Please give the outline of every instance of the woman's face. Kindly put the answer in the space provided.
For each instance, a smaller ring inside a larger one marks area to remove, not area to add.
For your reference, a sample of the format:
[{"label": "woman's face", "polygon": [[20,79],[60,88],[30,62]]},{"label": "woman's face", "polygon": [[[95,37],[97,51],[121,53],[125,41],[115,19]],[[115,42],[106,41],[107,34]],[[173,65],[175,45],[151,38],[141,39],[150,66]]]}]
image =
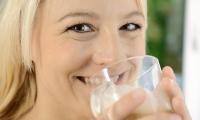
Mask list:
[{"label": "woman's face", "polygon": [[145,17],[137,3],[136,0],[61,0],[46,0],[40,4],[37,15],[34,29],[32,45],[33,58],[36,68],[36,72],[38,88],[38,99],[42,99],[44,95],[49,101],[52,100],[65,109],[77,115],[84,117],[90,116],[90,111],[88,103],[90,91],[84,80],[90,76],[96,71],[99,71],[103,66],[131,56],[145,55]]}]

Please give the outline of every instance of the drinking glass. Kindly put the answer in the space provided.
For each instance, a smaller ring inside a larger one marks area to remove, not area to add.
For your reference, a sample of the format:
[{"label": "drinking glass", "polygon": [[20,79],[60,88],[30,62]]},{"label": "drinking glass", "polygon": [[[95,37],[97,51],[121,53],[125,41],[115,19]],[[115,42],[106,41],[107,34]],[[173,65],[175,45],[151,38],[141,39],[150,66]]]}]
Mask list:
[{"label": "drinking glass", "polygon": [[160,111],[164,112],[168,112],[172,111],[172,110],[168,96],[166,94],[159,85],[159,82],[161,78],[161,70],[158,59],[153,56],[146,55],[144,56],[138,56],[127,58],[105,66],[105,67],[90,77],[87,81],[88,84],[92,86],[92,90],[90,100],[90,105],[94,116],[99,120],[112,120],[111,111],[112,105],[117,101],[124,95],[128,93],[137,89],[143,89],[146,96],[144,102],[137,108],[133,112],[127,120],[133,120],[140,117]]}]

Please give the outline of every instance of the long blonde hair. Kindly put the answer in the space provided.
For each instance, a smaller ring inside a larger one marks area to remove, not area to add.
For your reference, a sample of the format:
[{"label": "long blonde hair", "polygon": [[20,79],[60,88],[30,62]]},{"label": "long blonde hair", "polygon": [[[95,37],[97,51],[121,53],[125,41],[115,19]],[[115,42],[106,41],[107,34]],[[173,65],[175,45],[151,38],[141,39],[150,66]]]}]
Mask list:
[{"label": "long blonde hair", "polygon": [[[34,66],[31,59],[31,44],[32,32],[36,14],[38,6],[39,6],[40,0],[2,0],[0,8],[0,49],[0,120],[15,120],[24,114],[33,107],[36,99],[37,93],[36,78],[35,80]],[[142,0],[137,0],[140,6],[147,3]],[[144,6],[141,8],[145,8]],[[142,10],[146,11],[145,9]]]},{"label": "long blonde hair", "polygon": [[0,20],[0,60],[0,120],[14,120],[16,119],[32,107],[34,103],[36,96],[36,87],[35,76],[33,70],[33,66],[31,60],[30,42],[34,20],[37,8],[40,0],[5,0],[0,4],[2,4],[1,9],[0,15],[1,13]]}]

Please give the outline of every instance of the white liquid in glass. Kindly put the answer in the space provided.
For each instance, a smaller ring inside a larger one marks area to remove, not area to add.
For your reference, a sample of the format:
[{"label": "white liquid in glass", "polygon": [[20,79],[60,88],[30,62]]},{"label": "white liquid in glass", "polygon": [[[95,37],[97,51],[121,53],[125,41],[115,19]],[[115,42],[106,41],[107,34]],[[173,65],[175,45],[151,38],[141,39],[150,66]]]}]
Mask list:
[{"label": "white liquid in glass", "polygon": [[[96,118],[103,120],[111,120],[113,119],[109,116],[110,114],[110,108],[112,107],[113,103],[117,101],[120,97],[129,92],[137,88],[139,87],[137,87],[134,88],[134,87],[126,85],[121,85],[115,86],[113,83],[109,82],[107,83],[105,83],[97,88],[95,91],[93,91],[91,98],[91,105],[92,111]],[[160,111],[165,112],[163,111],[168,112],[172,111],[172,109],[170,105],[169,98],[159,89],[154,89],[154,91],[150,91],[146,89],[140,87],[139,88],[144,89],[146,93],[146,98],[143,104],[136,109],[133,113],[128,119],[129,120],[133,120],[136,118]]]}]

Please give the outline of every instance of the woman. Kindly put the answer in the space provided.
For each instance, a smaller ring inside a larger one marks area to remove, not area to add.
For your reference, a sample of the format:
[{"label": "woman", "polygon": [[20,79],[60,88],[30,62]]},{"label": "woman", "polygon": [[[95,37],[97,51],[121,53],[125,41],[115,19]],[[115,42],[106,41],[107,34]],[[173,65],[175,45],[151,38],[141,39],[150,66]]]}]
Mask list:
[{"label": "woman", "polygon": [[[146,19],[146,0],[83,0],[79,0],[2,0],[3,10],[1,13],[0,34],[0,99],[0,120],[90,120],[95,118],[92,115],[88,104],[89,96],[89,92],[84,80],[105,65],[127,57],[141,55],[145,55],[145,45]],[[185,105],[180,91],[175,82],[174,72],[167,66],[163,71],[163,77],[161,83],[168,93],[175,113],[158,113],[143,117],[141,120],[191,120]],[[145,100],[145,94],[141,91],[135,91],[125,96],[116,103],[112,110],[112,116],[114,120],[124,120]]]}]

